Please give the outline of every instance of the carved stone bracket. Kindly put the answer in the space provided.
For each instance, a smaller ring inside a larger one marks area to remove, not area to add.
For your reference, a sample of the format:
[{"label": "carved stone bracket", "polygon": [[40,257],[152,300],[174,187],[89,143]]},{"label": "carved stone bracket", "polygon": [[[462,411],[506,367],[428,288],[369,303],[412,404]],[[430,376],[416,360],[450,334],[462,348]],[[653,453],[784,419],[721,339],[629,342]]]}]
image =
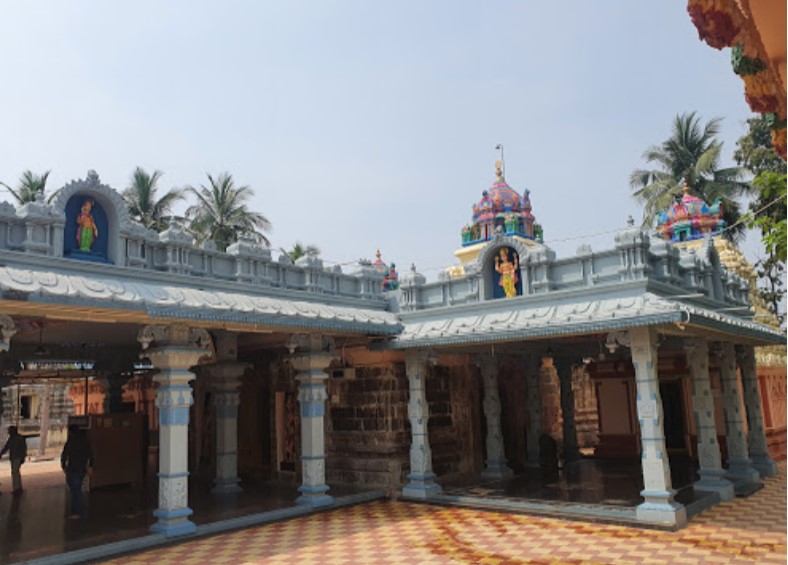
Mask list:
[{"label": "carved stone bracket", "polygon": [[605,341],[605,345],[610,352],[613,353],[621,346],[630,348],[630,336],[628,331],[615,331],[608,334]]},{"label": "carved stone bracket", "polygon": [[5,352],[9,351],[10,347],[10,340],[18,331],[12,318],[6,315],[0,315],[0,351]]},{"label": "carved stone bracket", "polygon": [[141,329],[137,338],[141,344],[144,351],[153,345],[159,347],[164,346],[177,346],[194,347],[212,352],[212,341],[210,336],[205,329],[193,328],[183,325],[148,325]]}]

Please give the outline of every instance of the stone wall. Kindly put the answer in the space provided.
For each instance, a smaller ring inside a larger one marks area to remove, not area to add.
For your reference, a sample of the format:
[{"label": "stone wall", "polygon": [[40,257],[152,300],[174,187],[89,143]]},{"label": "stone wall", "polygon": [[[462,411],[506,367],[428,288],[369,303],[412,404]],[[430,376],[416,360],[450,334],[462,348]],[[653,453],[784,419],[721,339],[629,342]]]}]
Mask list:
[{"label": "stone wall", "polygon": [[426,382],[426,394],[430,409],[429,430],[430,443],[433,454],[433,468],[439,479],[451,481],[454,477],[478,476],[483,467],[484,424],[481,415],[482,388],[477,369],[471,365],[466,355],[452,359],[441,358],[439,364],[431,369],[430,375]]},{"label": "stone wall", "polygon": [[345,359],[352,359],[352,367],[337,367],[329,377],[326,427],[327,483],[371,486],[389,489],[398,488],[402,482],[409,463],[410,429],[407,418],[408,384],[403,363],[397,359],[402,355],[364,352],[360,350],[347,353]]}]

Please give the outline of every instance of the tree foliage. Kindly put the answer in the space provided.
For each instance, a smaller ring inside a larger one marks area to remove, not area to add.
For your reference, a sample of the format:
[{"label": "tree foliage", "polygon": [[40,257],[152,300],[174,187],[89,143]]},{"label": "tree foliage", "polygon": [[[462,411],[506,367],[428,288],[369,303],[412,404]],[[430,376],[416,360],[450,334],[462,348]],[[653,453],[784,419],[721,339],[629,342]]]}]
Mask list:
[{"label": "tree foliage", "polygon": [[[16,189],[13,188],[1,181],[0,184],[6,188],[20,205],[36,201],[39,194],[45,198],[46,184],[51,171],[47,171],[42,174],[36,174],[29,170],[25,170],[19,180]],[[55,192],[49,198],[50,201],[57,192]]]},{"label": "tree foliage", "polygon": [[172,189],[165,193],[161,198],[157,198],[158,183],[164,173],[156,169],[151,175],[140,167],[136,167],[131,176],[130,185],[124,190],[123,195],[129,214],[133,219],[150,229],[160,232],[167,228],[166,217],[172,213],[172,206],[178,201],[184,198],[183,190],[177,189]]},{"label": "tree foliage", "polygon": [[684,185],[689,186],[691,192],[711,204],[718,199],[722,200],[723,216],[730,229],[725,231],[725,236],[735,241],[742,237],[745,226],[739,222],[741,211],[736,199],[749,190],[749,185],[742,180],[744,170],[739,167],[720,168],[719,163],[723,143],[716,138],[720,130],[721,118],[714,118],[704,125],[694,112],[686,114],[677,115],[674,120],[670,137],[659,145],[649,147],[642,156],[646,162],[656,166],[652,169],[637,169],[630,174],[630,184],[634,195],[644,206],[644,226],[652,226],[657,213],[666,209],[682,195]]},{"label": "tree foliage", "polygon": [[190,228],[199,241],[213,240],[219,250],[225,251],[227,246],[238,240],[239,236],[249,237],[269,245],[271,244],[262,232],[270,231],[271,225],[267,218],[261,214],[249,210],[246,203],[253,195],[253,190],[247,185],[237,187],[231,174],[223,173],[215,178],[207,173],[209,184],[196,188],[188,185],[185,190],[197,199],[197,203],[187,209],[186,214],[190,221]]},{"label": "tree foliage", "polygon": [[305,245],[297,241],[289,250],[284,248],[279,249],[281,253],[288,256],[293,263],[294,263],[300,258],[304,256],[311,257],[318,257],[322,251],[316,245],[308,244],[310,245]]},{"label": "tree foliage", "polygon": [[758,287],[759,294],[782,325],[785,320],[785,282],[786,244],[788,237],[786,226],[786,218],[788,211],[786,204],[786,164],[772,147],[769,123],[765,117],[759,116],[748,120],[749,131],[738,140],[734,158],[737,163],[747,168],[754,176],[751,184],[756,197],[750,205],[750,211],[747,218],[749,227],[760,229],[766,256],[756,262],[756,270],[759,278]]}]

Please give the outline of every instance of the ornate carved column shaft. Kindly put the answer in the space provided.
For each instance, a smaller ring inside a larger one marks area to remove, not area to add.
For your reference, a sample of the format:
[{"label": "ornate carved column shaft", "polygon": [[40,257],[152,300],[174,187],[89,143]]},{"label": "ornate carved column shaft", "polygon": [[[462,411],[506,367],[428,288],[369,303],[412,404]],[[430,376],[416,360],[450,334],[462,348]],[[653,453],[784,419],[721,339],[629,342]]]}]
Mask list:
[{"label": "ornate carved column shaft", "polygon": [[241,377],[248,365],[235,361],[228,360],[220,362],[209,368],[213,389],[213,399],[216,410],[216,476],[212,492],[219,493],[228,493],[241,492],[240,481],[237,473],[238,441],[238,407],[240,403],[240,393]]},{"label": "ornate carved column shaft", "polygon": [[572,385],[573,371],[573,367],[570,359],[565,356],[555,358],[555,364],[560,385],[560,400],[562,416],[562,421],[563,455],[566,463],[578,460],[580,456],[578,445],[575,418],[575,408],[574,393]]},{"label": "ornate carved column shaft", "polygon": [[501,426],[501,407],[498,383],[498,375],[499,365],[497,359],[488,353],[476,357],[476,363],[480,369],[484,390],[483,407],[486,420],[486,450],[487,458],[485,462],[485,468],[482,472],[482,477],[496,479],[512,476],[514,472],[507,466]]},{"label": "ornate carved column shaft", "polygon": [[188,506],[188,437],[189,409],[193,402],[192,390],[189,383],[195,376],[189,369],[198,363],[200,358],[209,354],[211,341],[205,330],[174,325],[170,326],[146,326],[140,332],[138,338],[145,351],[139,355],[147,358],[160,372],[153,378],[159,385],[156,394],[156,405],[158,409],[160,446],[159,459],[159,507],[153,514],[159,519],[150,529],[156,532],[164,532],[168,537],[196,532],[196,525],[187,518],[193,513]]},{"label": "ornate carved column shaft", "polygon": [[725,418],[726,440],[728,451],[728,471],[726,476],[736,481],[743,481],[747,483],[757,483],[761,476],[752,466],[748,451],[741,406],[736,368],[736,358],[734,344],[727,342],[718,342],[713,349],[718,360]]},{"label": "ornate carved column shaft", "polygon": [[637,507],[636,514],[639,519],[649,522],[667,523],[679,526],[686,524],[686,509],[674,500],[675,492],[672,487],[668,455],[665,443],[664,430],[664,418],[657,371],[658,357],[656,335],[653,329],[648,327],[631,328],[627,333],[635,372],[637,397],[636,404],[640,428],[642,449],[641,458],[644,488],[640,495],[646,500]]},{"label": "ornate carved column shaft", "polygon": [[296,499],[296,503],[317,507],[327,506],[333,504],[333,497],[326,494],[330,487],[325,482],[325,436],[324,425],[325,403],[327,398],[326,385],[327,374],[325,371],[334,357],[333,350],[333,341],[329,338],[318,335],[292,336],[289,343],[292,350],[300,350],[291,357],[292,367],[297,371],[296,379],[299,383],[298,392],[298,400],[300,405],[301,433],[302,486],[298,489],[302,495]]},{"label": "ornate carved column shaft", "polygon": [[403,495],[423,499],[428,498],[440,492],[440,486],[434,482],[435,474],[432,469],[432,460],[428,432],[429,409],[426,397],[425,382],[428,372],[429,352],[424,350],[408,350],[405,355],[406,371],[409,383],[408,417],[411,427],[412,437],[410,451],[410,472],[407,477],[410,481],[403,489]]},{"label": "ornate carved column shaft", "polygon": [[762,477],[776,476],[777,470],[777,465],[770,457],[764,427],[762,405],[757,374],[754,347],[738,345],[735,347],[737,360],[741,371],[743,392],[745,404],[748,432],[748,442],[749,456],[753,465],[759,472]]},{"label": "ornate carved column shaft", "polygon": [[707,340],[703,338],[689,338],[684,341],[684,347],[692,381],[693,393],[692,402],[697,428],[697,449],[699,461],[699,470],[700,480],[693,485],[696,490],[717,492],[722,501],[732,500],[734,496],[733,484],[724,478],[725,472],[722,468],[720,448],[717,439],[714,404],[709,375],[709,349]]}]

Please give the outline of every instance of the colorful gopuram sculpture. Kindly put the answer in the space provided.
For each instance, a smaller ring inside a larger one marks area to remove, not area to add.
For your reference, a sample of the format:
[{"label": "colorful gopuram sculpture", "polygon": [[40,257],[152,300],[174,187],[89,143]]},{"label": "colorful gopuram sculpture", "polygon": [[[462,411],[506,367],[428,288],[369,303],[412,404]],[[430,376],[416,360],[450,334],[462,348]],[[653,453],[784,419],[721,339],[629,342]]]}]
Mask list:
[{"label": "colorful gopuram sculpture", "polygon": [[685,184],[684,189],[684,195],[667,210],[657,213],[657,230],[664,239],[676,242],[700,239],[707,235],[718,235],[725,229],[725,222],[722,217],[723,212],[722,204],[719,199],[710,206],[700,198],[689,194],[689,186]]},{"label": "colorful gopuram sculpture", "polygon": [[380,249],[376,251],[376,259],[373,266],[376,270],[384,275],[384,278],[382,282],[382,290],[385,291],[396,290],[399,286],[398,275],[395,263],[388,265],[382,261]]},{"label": "colorful gopuram sculpture", "polygon": [[472,223],[462,228],[462,246],[468,246],[490,240],[494,235],[496,228],[500,226],[506,235],[514,235],[542,242],[542,236],[541,226],[535,223],[529,196],[530,192],[525,190],[522,197],[506,183],[502,171],[502,161],[496,161],[496,180],[491,187],[482,193],[482,198],[473,208]]}]

